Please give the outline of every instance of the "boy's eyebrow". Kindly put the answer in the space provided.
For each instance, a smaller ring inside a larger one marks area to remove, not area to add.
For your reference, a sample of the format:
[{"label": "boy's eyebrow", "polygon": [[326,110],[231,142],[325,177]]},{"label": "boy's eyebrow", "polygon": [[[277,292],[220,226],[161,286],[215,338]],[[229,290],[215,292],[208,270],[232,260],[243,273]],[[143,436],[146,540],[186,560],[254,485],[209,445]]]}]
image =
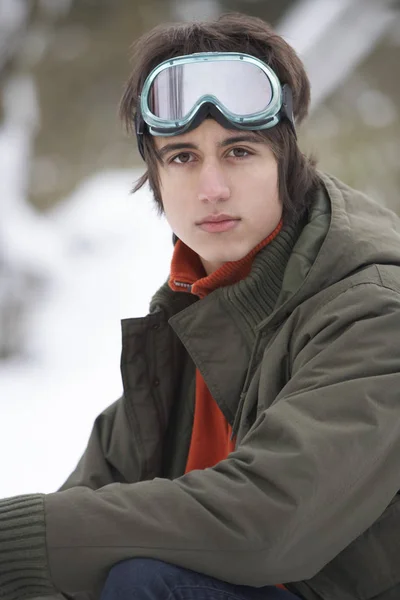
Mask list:
[{"label": "boy's eyebrow", "polygon": [[[265,144],[266,143],[264,139],[254,134],[246,133],[247,134],[242,134],[228,137],[218,143],[218,147],[225,147],[235,143],[248,142],[254,143]],[[185,143],[181,142],[175,143],[169,143],[165,145],[158,151],[161,158],[162,158],[169,152],[180,150],[184,150],[189,149],[198,150],[199,148],[196,144],[188,142]]]},{"label": "boy's eyebrow", "polygon": [[198,145],[189,142],[185,143],[180,142],[178,143],[169,143],[164,146],[160,149],[158,151],[159,156],[162,158],[169,152],[172,151],[187,149],[194,149],[194,150],[198,149]]},{"label": "boy's eyebrow", "polygon": [[266,143],[265,139],[264,139],[259,136],[255,134],[249,133],[228,137],[218,144],[221,148],[232,144],[243,142],[248,142],[255,143],[264,144]]}]

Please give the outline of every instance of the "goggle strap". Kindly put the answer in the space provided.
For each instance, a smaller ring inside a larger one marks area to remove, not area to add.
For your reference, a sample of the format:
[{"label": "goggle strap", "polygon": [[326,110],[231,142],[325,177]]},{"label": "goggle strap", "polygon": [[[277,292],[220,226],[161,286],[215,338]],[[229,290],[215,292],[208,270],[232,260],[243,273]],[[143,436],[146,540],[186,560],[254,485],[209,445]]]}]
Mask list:
[{"label": "goggle strap", "polygon": [[145,123],[141,113],[140,106],[140,101],[141,99],[139,95],[137,106],[137,110],[134,116],[135,129],[138,148],[140,154],[143,160],[145,160],[144,151],[144,142],[143,140]]},{"label": "goggle strap", "polygon": [[287,84],[282,85],[282,100],[281,115],[288,120],[290,124],[296,139],[297,139],[297,135],[294,122],[293,107],[293,97],[291,87]]}]

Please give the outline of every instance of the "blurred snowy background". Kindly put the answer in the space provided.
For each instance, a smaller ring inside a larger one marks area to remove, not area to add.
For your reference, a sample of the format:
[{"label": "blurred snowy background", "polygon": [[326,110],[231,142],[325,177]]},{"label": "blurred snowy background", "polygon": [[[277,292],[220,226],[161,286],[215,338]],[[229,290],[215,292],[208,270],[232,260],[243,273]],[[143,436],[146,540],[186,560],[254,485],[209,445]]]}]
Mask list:
[{"label": "blurred snowy background", "polygon": [[320,156],[320,166],[373,196],[400,213],[400,119],[400,5],[392,0],[103,0],[0,0],[0,451],[2,470],[0,497],[19,493],[56,490],[74,467],[85,446],[95,416],[119,395],[120,318],[145,315],[150,297],[167,276],[172,249],[171,236],[165,221],[157,217],[147,189],[132,197],[130,190],[143,169],[134,141],[124,134],[117,118],[117,106],[129,69],[129,46],[139,34],[162,21],[213,17],[228,10],[238,10],[268,19],[300,53],[312,80],[313,100],[311,115],[300,136],[302,146]]}]

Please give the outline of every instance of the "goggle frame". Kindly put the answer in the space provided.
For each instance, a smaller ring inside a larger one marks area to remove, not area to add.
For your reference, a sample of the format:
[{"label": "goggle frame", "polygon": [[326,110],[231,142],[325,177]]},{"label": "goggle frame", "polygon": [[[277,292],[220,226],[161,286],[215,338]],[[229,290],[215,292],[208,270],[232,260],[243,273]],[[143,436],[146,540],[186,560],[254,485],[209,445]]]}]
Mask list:
[{"label": "goggle frame", "polygon": [[[275,126],[284,118],[288,119],[295,134],[292,95],[290,87],[286,84],[282,85],[274,71],[260,59],[244,53],[228,52],[203,52],[175,57],[164,61],[152,70],[146,79],[139,99],[137,112],[135,116],[136,130],[139,151],[144,159],[143,136],[146,124],[150,134],[154,136],[169,137],[182,134],[199,125],[208,113],[225,127],[243,130],[259,130],[268,129]],[[154,115],[149,106],[149,96],[154,81],[161,72],[172,67],[206,61],[244,61],[254,65],[264,72],[269,81],[271,88],[271,99],[267,106],[264,110],[248,115],[239,115],[232,112],[214,95],[208,94],[201,96],[186,115],[181,119],[163,119]]]}]

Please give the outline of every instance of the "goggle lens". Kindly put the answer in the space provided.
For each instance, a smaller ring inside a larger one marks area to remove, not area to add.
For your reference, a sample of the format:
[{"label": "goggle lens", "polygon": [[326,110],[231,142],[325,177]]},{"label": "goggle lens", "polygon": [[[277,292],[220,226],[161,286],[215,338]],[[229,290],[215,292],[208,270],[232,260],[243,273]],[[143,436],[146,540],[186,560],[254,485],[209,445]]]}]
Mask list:
[{"label": "goggle lens", "polygon": [[172,65],[159,73],[154,80],[149,93],[149,108],[156,117],[167,120],[181,120],[190,112],[200,99],[206,96],[214,96],[227,110],[236,115],[244,116],[251,115],[264,111],[270,103],[272,98],[272,89],[271,84],[265,72],[254,64],[242,61],[228,61],[212,61],[196,62],[180,65]]}]

